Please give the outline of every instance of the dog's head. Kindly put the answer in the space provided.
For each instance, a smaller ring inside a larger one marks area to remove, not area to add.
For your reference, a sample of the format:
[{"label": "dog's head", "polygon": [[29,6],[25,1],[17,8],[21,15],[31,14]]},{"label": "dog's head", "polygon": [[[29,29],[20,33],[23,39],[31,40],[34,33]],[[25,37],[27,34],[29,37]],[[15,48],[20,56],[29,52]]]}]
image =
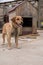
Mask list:
[{"label": "dog's head", "polygon": [[14,24],[21,25],[23,22],[23,18],[20,16],[16,16],[11,19]]}]

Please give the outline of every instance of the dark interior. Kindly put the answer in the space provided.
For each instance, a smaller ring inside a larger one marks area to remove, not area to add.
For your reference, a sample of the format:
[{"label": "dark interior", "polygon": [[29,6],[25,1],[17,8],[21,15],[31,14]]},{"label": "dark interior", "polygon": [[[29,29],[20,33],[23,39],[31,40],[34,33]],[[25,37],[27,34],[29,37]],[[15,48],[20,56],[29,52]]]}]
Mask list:
[{"label": "dark interior", "polygon": [[0,21],[0,30],[3,26],[4,22],[2,21]]},{"label": "dark interior", "polygon": [[23,17],[23,27],[32,27],[32,17]]}]

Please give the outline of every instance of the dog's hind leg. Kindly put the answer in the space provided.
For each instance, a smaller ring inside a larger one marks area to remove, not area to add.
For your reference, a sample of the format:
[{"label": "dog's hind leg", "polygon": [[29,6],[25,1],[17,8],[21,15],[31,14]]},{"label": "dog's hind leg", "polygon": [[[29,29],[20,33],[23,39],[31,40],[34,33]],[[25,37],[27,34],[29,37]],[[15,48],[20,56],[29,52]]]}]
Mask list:
[{"label": "dog's hind leg", "polygon": [[7,34],[7,38],[9,50],[11,47],[11,34]]},{"label": "dog's hind leg", "polygon": [[1,45],[4,45],[5,41],[5,33],[3,33],[2,36],[3,40],[3,44]]}]

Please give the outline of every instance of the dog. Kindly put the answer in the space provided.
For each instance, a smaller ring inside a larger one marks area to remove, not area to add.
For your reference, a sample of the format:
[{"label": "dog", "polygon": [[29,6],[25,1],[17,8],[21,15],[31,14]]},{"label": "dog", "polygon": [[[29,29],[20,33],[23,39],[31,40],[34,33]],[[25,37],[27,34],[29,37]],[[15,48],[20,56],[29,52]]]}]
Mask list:
[{"label": "dog", "polygon": [[23,22],[23,18],[20,16],[16,16],[12,18],[11,21],[12,22],[5,23],[3,26],[2,32],[3,44],[3,46],[5,42],[5,38],[6,34],[7,36],[8,47],[11,48],[11,35],[13,30],[15,30],[15,38],[16,48],[18,48],[18,42],[19,30],[18,30],[20,26],[23,26],[21,25]]}]

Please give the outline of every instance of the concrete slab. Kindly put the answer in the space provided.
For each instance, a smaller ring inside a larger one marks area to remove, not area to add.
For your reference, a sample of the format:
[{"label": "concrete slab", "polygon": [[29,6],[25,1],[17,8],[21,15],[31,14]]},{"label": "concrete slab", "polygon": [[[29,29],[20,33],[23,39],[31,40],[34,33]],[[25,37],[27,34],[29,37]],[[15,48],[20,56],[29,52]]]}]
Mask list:
[{"label": "concrete slab", "polygon": [[21,48],[20,49],[16,49],[15,46],[15,41],[13,37],[12,38],[11,43],[12,41],[12,47],[14,47],[10,50],[8,50],[6,42],[7,44],[7,41],[6,41],[4,46],[1,46],[2,42],[2,34],[0,34],[0,65],[43,65],[43,29],[42,32],[40,30],[38,31],[40,35],[39,37],[38,35],[36,39],[24,38],[19,37],[18,41],[19,39],[19,45]]}]

